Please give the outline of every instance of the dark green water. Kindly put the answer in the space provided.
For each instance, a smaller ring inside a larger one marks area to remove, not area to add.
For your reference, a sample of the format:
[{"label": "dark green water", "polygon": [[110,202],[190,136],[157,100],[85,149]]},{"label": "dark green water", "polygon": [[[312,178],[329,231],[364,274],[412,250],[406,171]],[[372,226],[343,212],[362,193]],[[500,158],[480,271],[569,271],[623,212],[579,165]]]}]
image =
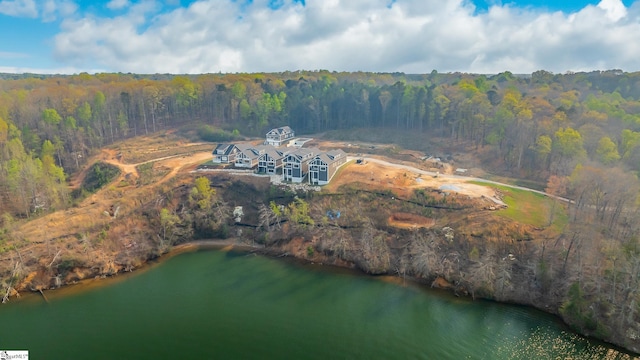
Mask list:
[{"label": "dark green water", "polygon": [[565,330],[552,317],[525,308],[457,298],[411,286],[404,286],[340,271],[321,271],[259,256],[215,251],[201,251],[179,255],[153,268],[112,284],[69,296],[61,296],[49,291],[50,303],[45,303],[37,297],[0,307],[0,349],[27,349],[33,359],[374,359],[530,359],[599,358],[618,353],[602,345],[586,340]]}]

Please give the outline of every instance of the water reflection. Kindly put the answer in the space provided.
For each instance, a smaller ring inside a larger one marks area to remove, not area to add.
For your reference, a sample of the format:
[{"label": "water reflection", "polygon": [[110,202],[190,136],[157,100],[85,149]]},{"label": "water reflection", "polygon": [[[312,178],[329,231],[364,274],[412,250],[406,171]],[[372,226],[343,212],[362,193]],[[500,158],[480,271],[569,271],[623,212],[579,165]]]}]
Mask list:
[{"label": "water reflection", "polygon": [[569,332],[551,316],[527,308],[454,297],[409,284],[404,285],[339,270],[321,271],[329,268],[302,266],[264,257],[214,251],[182,254],[150,269],[104,287],[66,297],[52,296],[49,305],[31,301],[0,307],[0,344],[6,349],[29,349],[35,358],[62,359],[90,358],[94,359],[133,358],[138,359],[177,358],[239,358],[271,359],[294,358],[314,359],[341,358],[357,359],[400,358],[451,359],[536,359],[597,358],[610,359],[630,357],[600,343],[588,340]]}]

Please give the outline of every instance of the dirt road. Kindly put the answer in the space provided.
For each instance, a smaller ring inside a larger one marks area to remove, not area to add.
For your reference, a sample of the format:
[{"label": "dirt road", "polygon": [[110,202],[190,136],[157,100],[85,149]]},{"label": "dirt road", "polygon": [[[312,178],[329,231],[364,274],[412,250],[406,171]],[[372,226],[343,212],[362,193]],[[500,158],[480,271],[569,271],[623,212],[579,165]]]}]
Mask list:
[{"label": "dirt road", "polygon": [[[440,181],[434,181],[433,184],[449,184],[468,189],[472,193],[466,195],[473,195],[473,192],[477,189],[475,184],[468,184],[469,181],[486,183],[488,185],[494,185],[532,192],[566,202],[572,202],[572,200],[563,197],[555,196],[545,192],[525,187],[503,183],[486,179],[461,175],[437,173],[432,171],[428,171],[416,168],[408,165],[393,163],[377,158],[366,156],[358,156],[357,158],[363,159],[368,162],[376,163],[385,166],[410,171],[417,174],[433,177],[437,176]],[[501,201],[494,197],[488,197],[493,201],[500,205],[506,205]],[[355,157],[349,157],[350,160],[355,160]],[[481,195],[487,195],[483,193]]]},{"label": "dirt road", "polygon": [[[394,163],[376,157],[364,156],[360,156],[356,158],[365,160],[362,164],[352,163],[340,171],[340,175],[332,180],[326,188],[333,192],[343,185],[354,182],[358,182],[366,186],[391,188],[398,196],[410,197],[415,189],[436,189],[446,192],[454,192],[476,198],[486,198],[498,206],[507,206],[497,196],[495,190],[490,187],[468,183],[472,178],[453,175],[438,174],[435,172],[423,170],[409,165]],[[349,157],[353,161],[356,157]]]}]

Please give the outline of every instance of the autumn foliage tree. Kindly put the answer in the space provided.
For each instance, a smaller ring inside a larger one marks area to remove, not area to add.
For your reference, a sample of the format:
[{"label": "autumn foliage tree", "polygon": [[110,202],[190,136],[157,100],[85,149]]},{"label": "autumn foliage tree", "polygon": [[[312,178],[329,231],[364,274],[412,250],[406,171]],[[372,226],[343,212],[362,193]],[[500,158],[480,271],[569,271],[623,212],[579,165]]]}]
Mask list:
[{"label": "autumn foliage tree", "polygon": [[224,225],[225,221],[229,218],[229,210],[221,200],[216,196],[216,192],[211,186],[210,180],[206,177],[197,177],[193,186],[190,191],[188,200],[190,205],[194,230],[197,236],[215,236],[220,227]]}]

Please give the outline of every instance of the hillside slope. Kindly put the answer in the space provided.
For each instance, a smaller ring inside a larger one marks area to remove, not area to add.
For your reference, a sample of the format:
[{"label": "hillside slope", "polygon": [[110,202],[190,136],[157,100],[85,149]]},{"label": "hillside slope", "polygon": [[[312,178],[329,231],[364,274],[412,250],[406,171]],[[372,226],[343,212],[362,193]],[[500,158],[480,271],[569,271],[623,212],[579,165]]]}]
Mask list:
[{"label": "hillside slope", "polygon": [[[362,165],[353,161],[341,168],[331,184],[320,191],[309,191],[297,186],[273,186],[267,177],[233,174],[223,171],[194,171],[197,165],[209,159],[211,144],[188,144],[175,136],[157,135],[119,143],[104,149],[89,161],[87,167],[100,161],[120,168],[120,175],[105,187],[79,201],[76,206],[12,225],[0,258],[0,271],[5,299],[20,292],[50,289],[86,278],[109,275],[132,270],[170,250],[173,246],[198,239],[231,238],[228,242],[258,246],[262,251],[295,256],[311,261],[359,268],[371,274],[388,274],[411,277],[430,285],[450,288],[458,294],[530,305],[560,315],[581,332],[607,340],[637,352],[640,327],[637,305],[638,287],[633,281],[634,258],[620,258],[615,278],[607,277],[606,268],[592,266],[597,234],[584,235],[580,228],[567,226],[563,204],[526,190],[474,182],[469,178],[446,173],[454,171],[419,159],[407,160],[402,153],[396,160],[379,154],[362,155],[359,148],[352,150]],[[83,170],[71,183],[74,188],[80,187],[86,174]],[[235,222],[230,215],[237,206],[242,206],[242,218]],[[337,145],[319,142],[320,147]],[[503,203],[515,204],[503,210]]]}]

